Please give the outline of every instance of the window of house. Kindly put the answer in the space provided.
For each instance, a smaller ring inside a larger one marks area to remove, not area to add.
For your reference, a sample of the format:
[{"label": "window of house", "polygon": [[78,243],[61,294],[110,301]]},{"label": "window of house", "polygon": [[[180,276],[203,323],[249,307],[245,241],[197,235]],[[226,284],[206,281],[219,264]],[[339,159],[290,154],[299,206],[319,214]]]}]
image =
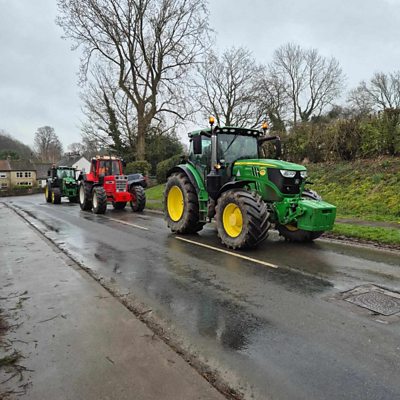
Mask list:
[{"label": "window of house", "polygon": [[7,183],[1,183],[1,189],[5,189],[9,186],[8,185]]},{"label": "window of house", "polygon": [[17,182],[17,185],[22,186],[32,186],[32,182],[28,181],[19,181],[21,182]]},{"label": "window of house", "polygon": [[7,174],[3,172],[0,172],[0,178],[7,178]]},{"label": "window of house", "polygon": [[25,172],[24,176],[25,174],[25,178],[31,178],[31,172]]},{"label": "window of house", "polygon": [[22,178],[23,176],[23,172],[16,172],[17,179],[18,178]]}]

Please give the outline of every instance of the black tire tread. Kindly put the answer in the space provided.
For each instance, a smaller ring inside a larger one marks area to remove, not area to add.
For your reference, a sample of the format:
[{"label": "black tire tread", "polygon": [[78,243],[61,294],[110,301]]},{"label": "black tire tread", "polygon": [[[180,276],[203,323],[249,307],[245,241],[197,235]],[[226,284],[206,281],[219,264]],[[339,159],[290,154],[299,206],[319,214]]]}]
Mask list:
[{"label": "black tire tread", "polygon": [[48,182],[47,187],[47,191],[48,189],[47,196],[46,195],[46,191],[45,194],[46,202],[49,203],[53,202],[52,201],[52,195],[51,186]]},{"label": "black tire tread", "polygon": [[[52,203],[55,204],[60,204],[61,202],[61,193],[60,189],[56,187],[57,188],[53,188],[52,193]],[[54,195],[54,200],[53,198]]]},{"label": "black tire tread", "polygon": [[144,189],[141,185],[134,185],[130,187],[130,192],[134,191],[136,193],[134,193],[136,197],[136,204],[134,204],[131,200],[130,204],[133,212],[141,212],[144,210],[146,203],[146,195]]},{"label": "black tire tread", "polygon": [[[243,249],[256,247],[258,245],[268,237],[268,232],[270,228],[269,214],[268,209],[266,204],[258,194],[254,194],[243,189],[237,189],[224,192],[218,200],[216,208],[216,219],[218,234],[223,244],[232,249]],[[238,237],[233,238],[226,234],[223,226],[222,219],[223,208],[226,202],[233,202],[241,206],[242,214],[246,214],[243,218],[248,221],[248,225],[244,227],[244,231]]]},{"label": "black tire tread", "polygon": [[[197,194],[195,188],[184,173],[174,173],[168,179],[164,193],[164,213],[168,226],[172,232],[182,234],[191,234],[199,232],[204,227],[205,223],[199,221],[199,206]],[[179,186],[183,193],[185,204],[183,215],[179,221],[174,221],[168,216],[167,202],[167,198],[169,190],[173,186]]]},{"label": "black tire tread", "polygon": [[[107,206],[107,197],[105,189],[101,186],[95,186],[93,190],[93,196],[97,196],[97,208],[93,207],[93,212],[96,214],[103,214],[106,212]],[[93,205],[93,200],[92,203]]]},{"label": "black tire tread", "polygon": [[[80,193],[78,192],[79,203],[80,205],[81,210],[86,211],[88,211],[92,209],[92,186],[89,184],[85,182],[84,182],[80,185],[83,185],[84,189],[84,201],[82,204],[80,201]],[[80,187],[79,190],[80,192]]]}]

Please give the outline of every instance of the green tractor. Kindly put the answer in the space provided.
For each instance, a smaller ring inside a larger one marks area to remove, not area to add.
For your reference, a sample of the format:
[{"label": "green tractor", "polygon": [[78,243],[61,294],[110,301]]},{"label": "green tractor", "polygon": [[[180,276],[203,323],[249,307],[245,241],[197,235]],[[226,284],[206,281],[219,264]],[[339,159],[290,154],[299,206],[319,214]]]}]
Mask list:
[{"label": "green tractor", "polygon": [[[269,230],[272,224],[286,240],[296,242],[307,242],[317,238],[325,231],[332,229],[336,215],[336,207],[322,200],[316,192],[305,188],[307,182],[307,171],[304,166],[279,160],[280,152],[280,137],[266,135],[268,127],[265,123],[262,131],[235,127],[214,127],[214,119],[210,117],[210,128],[189,133],[190,143],[189,156],[167,173],[168,178],[164,194],[164,212],[168,225],[173,232],[181,234],[199,232],[208,221],[215,217],[218,234],[223,244],[230,248],[241,249],[255,247],[267,238]],[[276,149],[276,159],[266,159],[264,144],[271,140]]]},{"label": "green tractor", "polygon": [[57,167],[53,166],[52,168],[48,170],[48,176],[47,183],[45,189],[45,198],[48,203],[59,204],[61,203],[61,197],[68,197],[69,201],[74,203],[78,201],[78,188],[76,176],[76,169],[71,167],[61,166]]}]

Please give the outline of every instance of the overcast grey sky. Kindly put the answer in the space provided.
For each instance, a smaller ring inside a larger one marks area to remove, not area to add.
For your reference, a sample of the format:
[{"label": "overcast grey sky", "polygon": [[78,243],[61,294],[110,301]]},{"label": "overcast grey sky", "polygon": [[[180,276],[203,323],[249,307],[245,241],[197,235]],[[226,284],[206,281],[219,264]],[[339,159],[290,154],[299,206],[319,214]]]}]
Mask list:
[{"label": "overcast grey sky", "polygon": [[[231,46],[248,46],[259,62],[268,63],[274,50],[286,42],[296,42],[302,46],[317,48],[322,55],[337,57],[348,78],[348,87],[355,86],[361,79],[367,79],[376,71],[389,72],[400,69],[400,0],[230,0],[210,0],[210,23],[217,33],[217,48],[221,50]],[[70,50],[71,44],[60,38],[62,32],[54,23],[57,12],[56,0],[0,0],[0,127],[30,146],[37,128],[44,125],[53,126],[66,148],[72,142],[80,141],[79,127],[82,116],[80,111],[79,88],[77,84],[77,74],[79,66],[79,54]]]}]

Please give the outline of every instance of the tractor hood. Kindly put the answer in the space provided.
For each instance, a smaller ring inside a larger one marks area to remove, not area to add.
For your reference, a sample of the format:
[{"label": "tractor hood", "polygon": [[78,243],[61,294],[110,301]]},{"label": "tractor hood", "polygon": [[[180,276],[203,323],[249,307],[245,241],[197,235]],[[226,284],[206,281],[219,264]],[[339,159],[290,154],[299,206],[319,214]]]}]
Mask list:
[{"label": "tractor hood", "polygon": [[70,185],[72,184],[76,184],[76,180],[74,178],[66,177],[67,178],[63,178],[65,183]]},{"label": "tractor hood", "polygon": [[300,171],[304,171],[307,169],[303,166],[298,164],[274,159],[242,159],[235,162],[233,166],[241,166],[258,167],[273,168],[285,170]]}]

